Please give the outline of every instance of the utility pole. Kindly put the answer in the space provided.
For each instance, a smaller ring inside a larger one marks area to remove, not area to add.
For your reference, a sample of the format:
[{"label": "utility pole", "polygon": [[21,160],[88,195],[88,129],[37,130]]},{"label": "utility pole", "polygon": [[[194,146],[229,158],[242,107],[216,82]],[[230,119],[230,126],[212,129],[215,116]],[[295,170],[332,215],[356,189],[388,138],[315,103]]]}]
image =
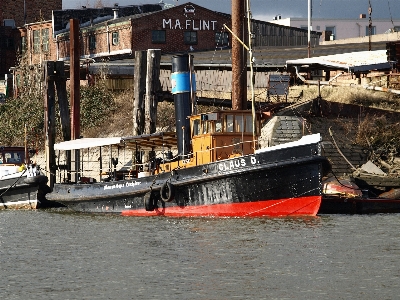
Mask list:
[{"label": "utility pole", "polygon": [[371,46],[372,30],[372,17],[371,19],[372,9],[370,0],[369,1],[369,6],[368,10],[369,16],[369,51],[371,51]]}]

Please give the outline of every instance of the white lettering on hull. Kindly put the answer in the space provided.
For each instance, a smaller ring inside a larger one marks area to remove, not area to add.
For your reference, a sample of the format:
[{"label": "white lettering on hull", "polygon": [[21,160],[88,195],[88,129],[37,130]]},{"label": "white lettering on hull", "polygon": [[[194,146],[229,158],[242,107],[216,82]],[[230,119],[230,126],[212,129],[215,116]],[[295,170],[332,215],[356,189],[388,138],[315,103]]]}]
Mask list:
[{"label": "white lettering on hull", "polygon": [[141,182],[133,181],[129,181],[131,182],[121,183],[121,184],[119,183],[111,185],[104,186],[104,190],[120,189],[128,187],[134,187],[141,184]]},{"label": "white lettering on hull", "polygon": [[[237,159],[233,159],[228,162],[222,162],[218,164],[218,169],[221,171],[228,171],[244,167],[246,167],[248,164],[244,158],[241,158]],[[252,165],[254,165],[258,163],[255,157],[250,157],[250,162],[248,162]]]}]

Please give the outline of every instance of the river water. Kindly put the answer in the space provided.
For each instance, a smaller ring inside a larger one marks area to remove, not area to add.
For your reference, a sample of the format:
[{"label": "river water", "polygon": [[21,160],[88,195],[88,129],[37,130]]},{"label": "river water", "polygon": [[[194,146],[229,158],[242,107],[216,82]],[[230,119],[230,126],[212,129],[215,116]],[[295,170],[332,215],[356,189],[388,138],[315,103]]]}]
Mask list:
[{"label": "river water", "polygon": [[376,215],[329,215],[312,218],[279,219],[259,218],[252,219],[170,218],[160,217],[144,218],[72,213],[66,210],[0,211],[0,299],[400,299],[400,214]]}]

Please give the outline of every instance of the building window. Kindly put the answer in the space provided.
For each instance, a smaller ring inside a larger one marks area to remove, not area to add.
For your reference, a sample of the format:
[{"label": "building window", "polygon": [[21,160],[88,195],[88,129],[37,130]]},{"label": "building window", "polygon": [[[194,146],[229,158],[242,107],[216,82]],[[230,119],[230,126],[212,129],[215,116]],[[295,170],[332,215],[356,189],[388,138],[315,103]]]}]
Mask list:
[{"label": "building window", "polygon": [[166,31],[164,30],[153,30],[152,33],[152,43],[165,43],[166,41]]},{"label": "building window", "polygon": [[26,36],[22,36],[21,39],[21,52],[23,55],[26,51],[27,47],[26,39]]},{"label": "building window", "polygon": [[229,43],[229,37],[227,32],[216,32],[215,37],[215,42],[217,46],[227,46]]},{"label": "building window", "polygon": [[119,32],[113,32],[112,35],[112,45],[118,45],[119,43]]},{"label": "building window", "polygon": [[48,52],[49,50],[49,29],[47,28],[41,30],[42,40],[42,48],[44,52]]},{"label": "building window", "polygon": [[[371,26],[371,35],[375,35],[376,33],[376,26]],[[364,35],[368,36],[370,35],[369,32],[369,26],[366,26],[366,34]]]},{"label": "building window", "polygon": [[184,42],[185,44],[189,44],[194,45],[192,44],[197,44],[197,31],[185,31],[184,34]]},{"label": "building window", "polygon": [[33,33],[33,47],[34,53],[40,53],[40,31],[38,30],[34,30]]},{"label": "building window", "polygon": [[96,39],[95,35],[89,35],[89,50],[93,50],[96,49]]}]

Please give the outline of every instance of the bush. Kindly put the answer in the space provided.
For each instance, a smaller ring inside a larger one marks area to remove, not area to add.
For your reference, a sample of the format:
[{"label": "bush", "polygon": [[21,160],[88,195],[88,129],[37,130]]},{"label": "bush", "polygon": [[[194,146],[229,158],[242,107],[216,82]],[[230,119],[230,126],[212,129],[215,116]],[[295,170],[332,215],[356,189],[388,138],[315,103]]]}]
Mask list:
[{"label": "bush", "polygon": [[81,87],[80,91],[81,109],[81,130],[83,131],[91,129],[100,126],[104,122],[109,119],[110,115],[114,112],[115,108],[115,103],[113,94],[109,91],[107,89],[103,83],[99,82],[94,86],[87,86]]},{"label": "bush", "polygon": [[36,96],[32,95],[28,97],[20,97],[13,99],[8,98],[6,102],[0,106],[0,115],[2,122],[2,126],[0,126],[0,143],[5,146],[9,146],[16,145],[14,146],[24,145],[25,135],[25,125],[27,129],[27,140],[32,142],[34,141],[43,140],[44,117],[43,108],[43,99]]}]

